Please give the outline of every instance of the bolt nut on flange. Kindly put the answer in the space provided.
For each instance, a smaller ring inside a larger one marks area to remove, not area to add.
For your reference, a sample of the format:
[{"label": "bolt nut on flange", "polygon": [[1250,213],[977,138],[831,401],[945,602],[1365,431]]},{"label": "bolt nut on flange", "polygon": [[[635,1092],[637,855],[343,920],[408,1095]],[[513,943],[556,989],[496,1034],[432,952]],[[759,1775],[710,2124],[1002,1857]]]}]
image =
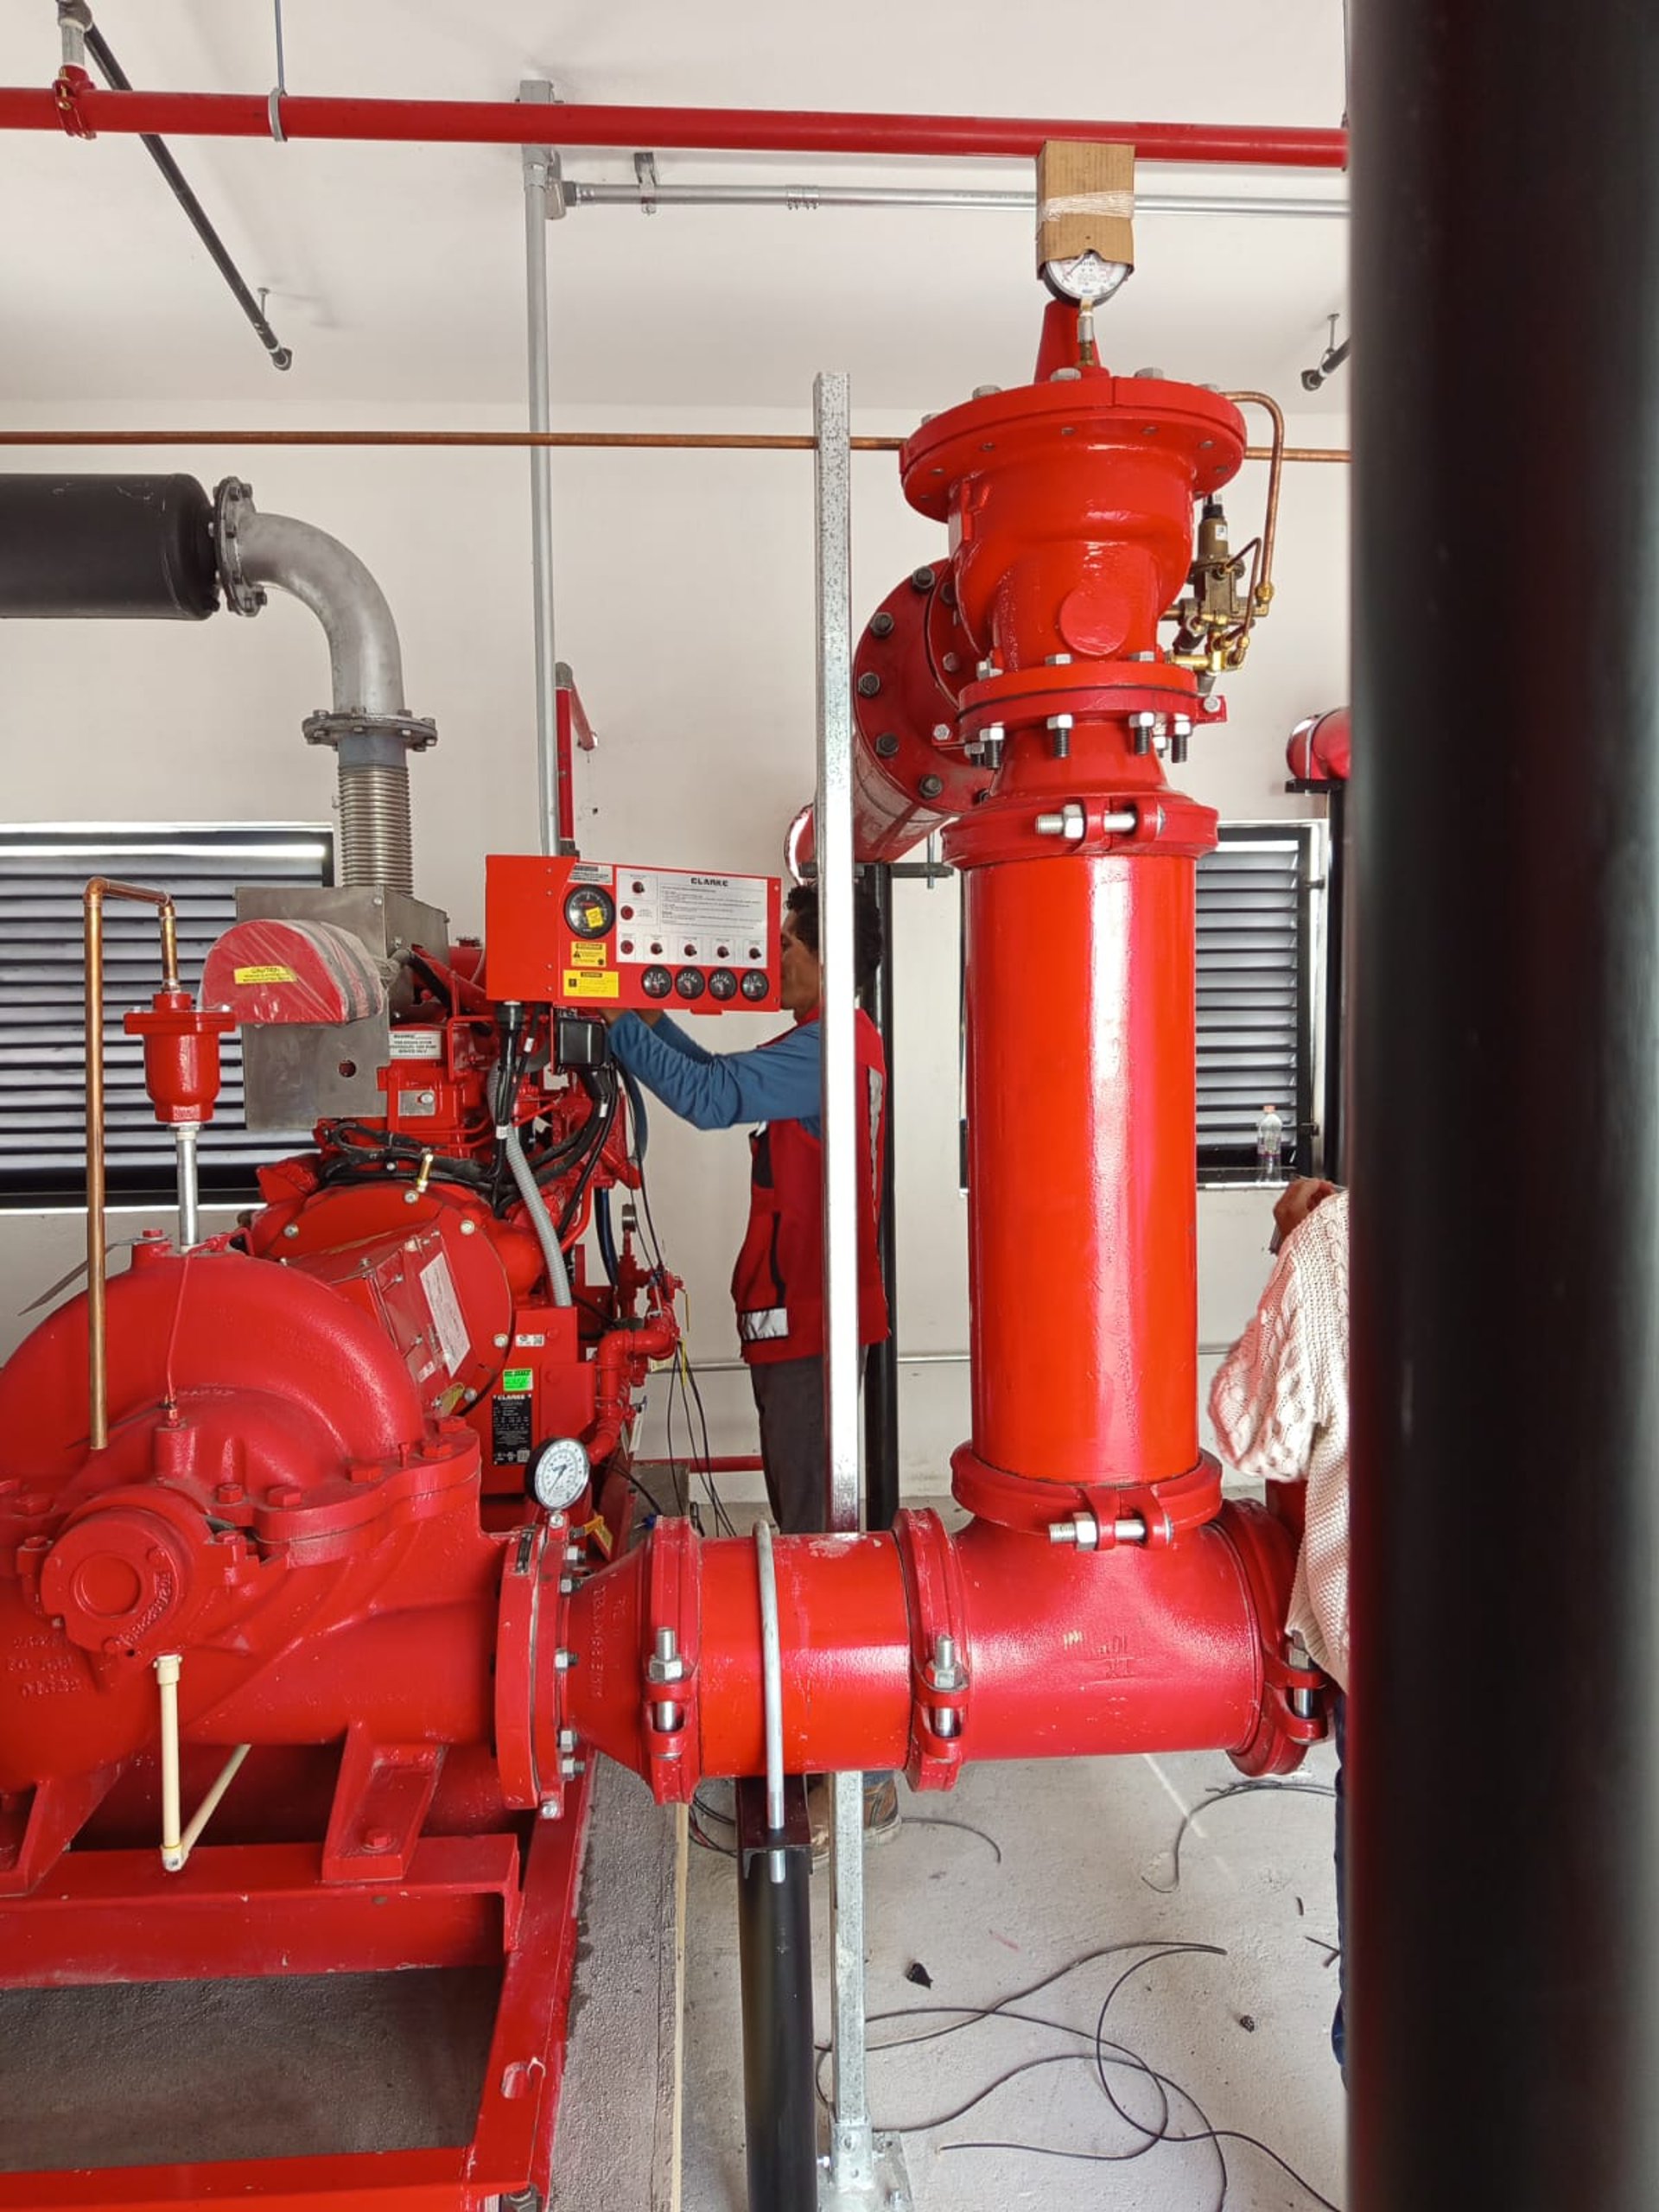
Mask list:
[{"label": "bolt nut on flange", "polygon": [[1076,802],[1068,802],[1058,812],[1044,812],[1037,816],[1033,826],[1036,834],[1044,836],[1058,836],[1074,840],[1083,838],[1086,829],[1086,818],[1083,806]]},{"label": "bolt nut on flange", "polygon": [[[1101,1527],[1094,1513],[1084,1508],[1063,1519],[1049,1523],[1048,1533],[1051,1543],[1058,1546],[1073,1546],[1080,1551],[1092,1551],[1100,1546]],[[1147,1538],[1147,1524],[1141,1516],[1126,1516],[1115,1520],[1111,1528],[1115,1544],[1144,1544]]]},{"label": "bolt nut on flange", "polygon": [[1138,756],[1146,754],[1151,750],[1154,734],[1159,719],[1156,714],[1147,709],[1129,714],[1126,720],[1132,736],[1133,751]]},{"label": "bolt nut on flange", "polygon": [[1073,726],[1073,715],[1064,712],[1046,717],[1046,727],[1051,734],[1051,747],[1052,756],[1057,759],[1069,758],[1071,745],[1071,732]]}]

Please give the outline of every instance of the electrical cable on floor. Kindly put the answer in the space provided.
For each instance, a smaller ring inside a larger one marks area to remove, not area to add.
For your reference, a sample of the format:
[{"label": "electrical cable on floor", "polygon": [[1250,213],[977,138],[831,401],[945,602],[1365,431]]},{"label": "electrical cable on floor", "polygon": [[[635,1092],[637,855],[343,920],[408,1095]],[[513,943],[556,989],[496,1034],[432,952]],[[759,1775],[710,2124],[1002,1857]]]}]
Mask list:
[{"label": "electrical cable on floor", "polygon": [[[1209,2144],[1216,2155],[1220,2188],[1213,2212],[1224,2212],[1230,2182],[1223,2145],[1230,2140],[1257,2151],[1278,2166],[1324,2212],[1341,2211],[1269,2145],[1243,2130],[1216,2127],[1189,2090],[1128,2046],[1105,2034],[1111,2004],[1133,1974],[1167,1957],[1193,1955],[1227,1956],[1220,1946],[1140,1939],[1091,1949],[1027,1987],[987,2006],[921,2005],[868,2015],[867,2025],[944,2014],[950,2024],[870,2046],[869,2056],[913,2047],[996,2019],[1036,2025],[1083,2039],[1090,2050],[1046,2054],[1008,2069],[953,2111],[892,2132],[926,2133],[957,2121],[1007,2084],[1039,2068],[1063,2063],[1090,2063],[1115,2113],[1141,2139],[1125,2151],[1097,2152],[1011,2140],[972,2140],[941,2145],[939,2153],[991,2150],[1098,2164],[1128,2164],[1160,2147]],[[1134,1949],[1147,1953],[1117,1975],[1101,2006],[1093,2030],[1014,2009],[1025,2000],[1097,1960]],[[1122,2067],[1145,2077],[1159,2093],[1160,2110],[1156,2124],[1138,2119],[1122,2105],[1110,2086],[1108,2068]],[[1187,2133],[1172,2133],[1172,2096],[1187,2106],[1199,2125]],[[826,2047],[818,2052],[817,2078],[820,2100],[824,2097],[821,2071],[829,2054]]]},{"label": "electrical cable on floor", "polygon": [[1201,1802],[1186,1812],[1178,1830],[1173,1849],[1173,1880],[1167,1885],[1158,1884],[1143,1874],[1141,1878],[1145,1885],[1160,1895],[1173,1895],[1179,1889],[1181,1877],[1181,1851],[1190,1826],[1218,1805],[1230,1800],[1255,1794],[1300,1794],[1334,1799],[1336,1793],[1332,1786],[1304,1781],[1249,1780],[1211,1790]]},{"label": "electrical cable on floor", "polygon": [[985,1831],[967,1822],[951,1818],[906,1814],[901,1833],[918,1827],[931,1827],[957,1830],[977,1838],[991,1849],[999,1866],[1002,1863],[1002,1850],[994,1837]]}]

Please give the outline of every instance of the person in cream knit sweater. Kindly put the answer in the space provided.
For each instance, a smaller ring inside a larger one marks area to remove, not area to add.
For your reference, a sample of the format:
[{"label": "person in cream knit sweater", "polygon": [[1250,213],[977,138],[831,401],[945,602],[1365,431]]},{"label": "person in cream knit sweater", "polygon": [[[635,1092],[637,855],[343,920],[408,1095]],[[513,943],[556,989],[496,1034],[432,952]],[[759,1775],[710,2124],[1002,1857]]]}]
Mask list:
[{"label": "person in cream knit sweater", "polygon": [[[1209,1408],[1221,1452],[1243,1475],[1306,1482],[1306,1523],[1285,1625],[1336,1685],[1332,1723],[1338,1751],[1337,1840],[1338,1937],[1342,1934],[1344,1808],[1341,1762],[1344,1755],[1349,1652],[1349,1348],[1348,1197],[1330,1184],[1306,1178],[1287,1186],[1274,1209],[1282,1242],[1255,1314],[1217,1372]],[[1344,2057],[1343,2004],[1339,1994],[1331,2040],[1339,2064]]]}]

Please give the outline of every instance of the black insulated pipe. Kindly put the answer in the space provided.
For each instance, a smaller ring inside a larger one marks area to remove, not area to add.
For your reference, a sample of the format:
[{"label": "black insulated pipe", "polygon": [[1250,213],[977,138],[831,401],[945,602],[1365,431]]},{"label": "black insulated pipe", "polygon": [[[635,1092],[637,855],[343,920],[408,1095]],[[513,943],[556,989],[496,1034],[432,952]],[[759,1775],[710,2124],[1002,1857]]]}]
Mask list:
[{"label": "black insulated pipe", "polygon": [[817,2212],[817,2170],[809,1883],[810,1868],[810,1831],[804,1783],[798,1777],[785,1779],[781,1882],[773,1880],[764,1777],[744,1777],[735,1783],[739,1884],[739,1923],[749,2212]]},{"label": "black insulated pipe", "polygon": [[886,1154],[878,1225],[878,1253],[890,1324],[887,1338],[868,1348],[863,1380],[866,1527],[871,1530],[890,1529],[899,1504],[896,1256],[893,987],[893,876],[890,863],[871,863],[862,870],[881,924],[881,952],[873,990],[868,995],[867,1010],[880,1035],[887,1065]]},{"label": "black insulated pipe", "polygon": [[[1357,10],[1353,87],[1356,1031],[1352,1256],[1354,1669],[1349,2058],[1351,2212],[1654,2212],[1659,2196],[1659,13],[1648,0],[1388,0]],[[1494,578],[1494,528],[1529,549],[1524,580]]]},{"label": "black insulated pipe", "polygon": [[71,475],[0,474],[0,617],[201,620],[219,606],[213,500],[201,485],[189,475]]}]

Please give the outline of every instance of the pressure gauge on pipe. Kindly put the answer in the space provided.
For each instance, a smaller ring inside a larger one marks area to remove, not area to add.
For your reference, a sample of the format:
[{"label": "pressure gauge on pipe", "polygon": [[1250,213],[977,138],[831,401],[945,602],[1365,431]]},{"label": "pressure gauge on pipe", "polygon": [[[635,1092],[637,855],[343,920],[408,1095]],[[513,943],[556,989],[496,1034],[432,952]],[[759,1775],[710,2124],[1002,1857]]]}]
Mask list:
[{"label": "pressure gauge on pipe", "polygon": [[533,1455],[526,1469],[528,1493],[543,1510],[549,1512],[563,1512],[575,1503],[589,1481],[589,1463],[586,1448],[579,1440],[559,1436],[544,1442]]},{"label": "pressure gauge on pipe", "polygon": [[1108,261],[1091,251],[1072,258],[1045,262],[1040,271],[1044,282],[1058,299],[1097,306],[1114,295],[1132,272],[1129,264]]}]

